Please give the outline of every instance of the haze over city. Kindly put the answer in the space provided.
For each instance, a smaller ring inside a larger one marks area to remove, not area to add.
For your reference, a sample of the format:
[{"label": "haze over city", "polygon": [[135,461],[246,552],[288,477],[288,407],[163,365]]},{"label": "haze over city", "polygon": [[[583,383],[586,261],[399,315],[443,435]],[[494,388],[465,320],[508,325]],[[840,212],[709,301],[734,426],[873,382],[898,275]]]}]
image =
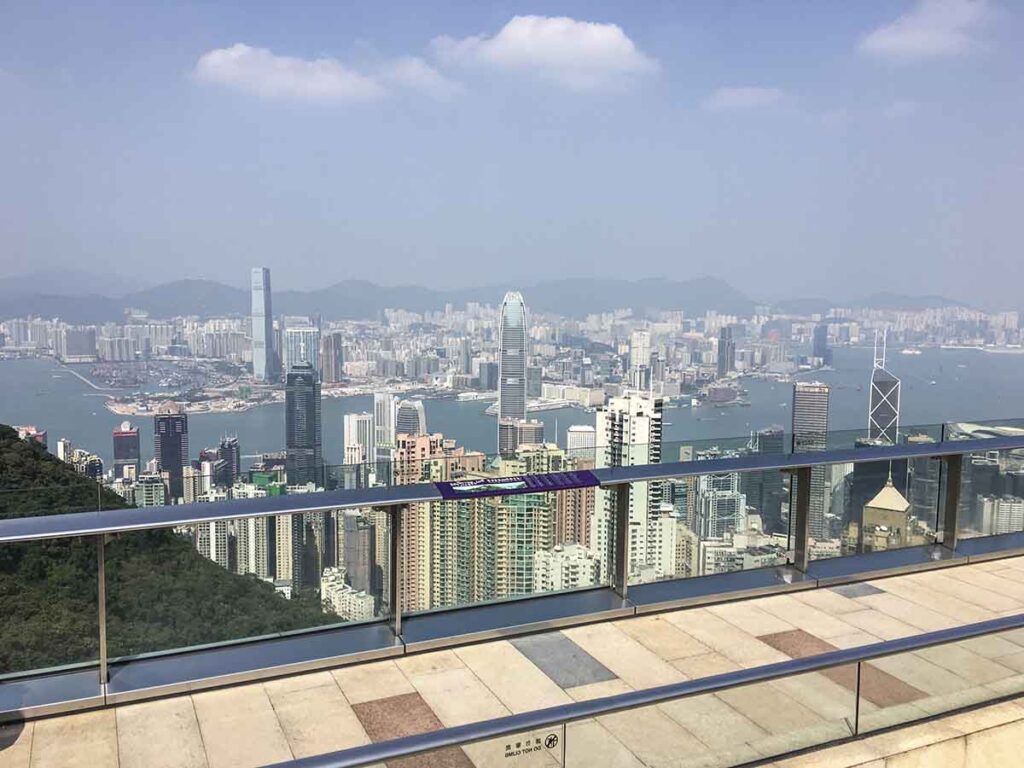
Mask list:
[{"label": "haze over city", "polygon": [[347,278],[442,288],[529,282],[554,277],[721,277],[758,300],[826,296],[840,302],[884,288],[907,294],[938,294],[994,308],[1018,308],[1021,223],[1014,210],[1022,194],[1021,8],[987,0],[920,0],[916,2],[676,4],[548,3],[538,6],[455,3],[270,7],[35,3],[5,8],[0,29],[0,91],[6,115],[0,130],[4,171],[0,178],[0,276],[75,268],[147,285],[186,276],[237,284],[253,262],[274,268],[279,289],[306,289]]}]

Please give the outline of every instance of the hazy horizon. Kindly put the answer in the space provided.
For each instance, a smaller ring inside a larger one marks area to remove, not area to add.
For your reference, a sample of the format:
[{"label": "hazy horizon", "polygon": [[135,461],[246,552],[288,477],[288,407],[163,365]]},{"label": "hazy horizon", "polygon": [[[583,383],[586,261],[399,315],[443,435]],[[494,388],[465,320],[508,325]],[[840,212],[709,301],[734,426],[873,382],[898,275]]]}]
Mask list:
[{"label": "hazy horizon", "polygon": [[7,117],[0,125],[0,280],[34,272],[83,271],[142,286],[195,277],[243,287],[251,265],[270,266],[276,290],[306,290],[344,280],[458,289],[584,276],[627,279],[717,277],[757,300],[820,297],[838,301],[883,292],[943,296],[969,304],[1019,308],[1024,226],[1015,208],[1024,195],[1024,69],[1019,58],[1024,9],[1000,0],[909,0],[835,4],[553,2],[544,4],[442,2],[425,6],[404,0],[383,5],[275,7],[38,3],[5,9],[0,27],[0,92]]}]

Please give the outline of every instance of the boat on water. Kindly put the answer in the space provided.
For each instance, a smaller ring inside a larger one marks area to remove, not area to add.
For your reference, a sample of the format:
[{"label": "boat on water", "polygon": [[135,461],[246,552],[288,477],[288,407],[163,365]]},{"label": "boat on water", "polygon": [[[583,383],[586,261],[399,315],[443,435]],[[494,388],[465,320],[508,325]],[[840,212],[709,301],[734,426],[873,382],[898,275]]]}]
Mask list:
[{"label": "boat on water", "polygon": [[915,348],[905,348],[900,350],[900,354],[905,355],[912,355],[916,356],[922,354],[922,350]]}]

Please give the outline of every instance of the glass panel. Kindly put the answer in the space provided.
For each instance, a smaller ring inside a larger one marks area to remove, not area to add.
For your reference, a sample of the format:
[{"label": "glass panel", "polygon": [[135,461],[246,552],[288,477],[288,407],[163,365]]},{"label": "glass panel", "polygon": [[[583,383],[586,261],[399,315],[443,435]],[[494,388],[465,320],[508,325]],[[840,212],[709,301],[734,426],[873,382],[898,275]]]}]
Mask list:
[{"label": "glass panel", "polygon": [[387,615],[387,578],[390,547],[388,513],[375,509],[357,509],[238,519],[199,524],[182,528],[123,534],[113,537],[107,545],[107,605],[109,654],[113,658],[230,642],[345,623],[377,620]]},{"label": "glass panel", "polygon": [[958,512],[959,536],[963,538],[1011,533],[1024,531],[1024,450],[1008,450],[969,454],[963,457],[960,481],[960,496]]},{"label": "glass panel", "polygon": [[805,674],[778,681],[748,685],[713,694],[704,694],[602,716],[567,725],[566,766],[639,763],[651,766],[728,766],[762,760],[851,736],[855,714],[855,667]]},{"label": "glass panel", "polygon": [[918,651],[899,654],[863,663],[860,708],[860,732],[864,733],[905,723],[1008,696],[1020,695],[1024,690],[1024,676],[1020,660],[1024,653],[1024,630],[1014,630],[972,639],[950,643]]},{"label": "glass panel", "polygon": [[96,662],[98,658],[98,612],[97,545],[94,539],[75,538],[52,541],[0,545],[0,681],[13,673],[37,671]]}]

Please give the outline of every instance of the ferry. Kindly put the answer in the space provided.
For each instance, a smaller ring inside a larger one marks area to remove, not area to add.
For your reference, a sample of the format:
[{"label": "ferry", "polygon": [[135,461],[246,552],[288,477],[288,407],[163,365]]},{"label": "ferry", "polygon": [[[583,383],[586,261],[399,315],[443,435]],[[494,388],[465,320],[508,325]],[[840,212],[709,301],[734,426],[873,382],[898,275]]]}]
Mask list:
[{"label": "ferry", "polygon": [[922,354],[922,350],[915,348],[905,348],[900,351],[900,354],[905,355],[909,355],[918,356]]}]

